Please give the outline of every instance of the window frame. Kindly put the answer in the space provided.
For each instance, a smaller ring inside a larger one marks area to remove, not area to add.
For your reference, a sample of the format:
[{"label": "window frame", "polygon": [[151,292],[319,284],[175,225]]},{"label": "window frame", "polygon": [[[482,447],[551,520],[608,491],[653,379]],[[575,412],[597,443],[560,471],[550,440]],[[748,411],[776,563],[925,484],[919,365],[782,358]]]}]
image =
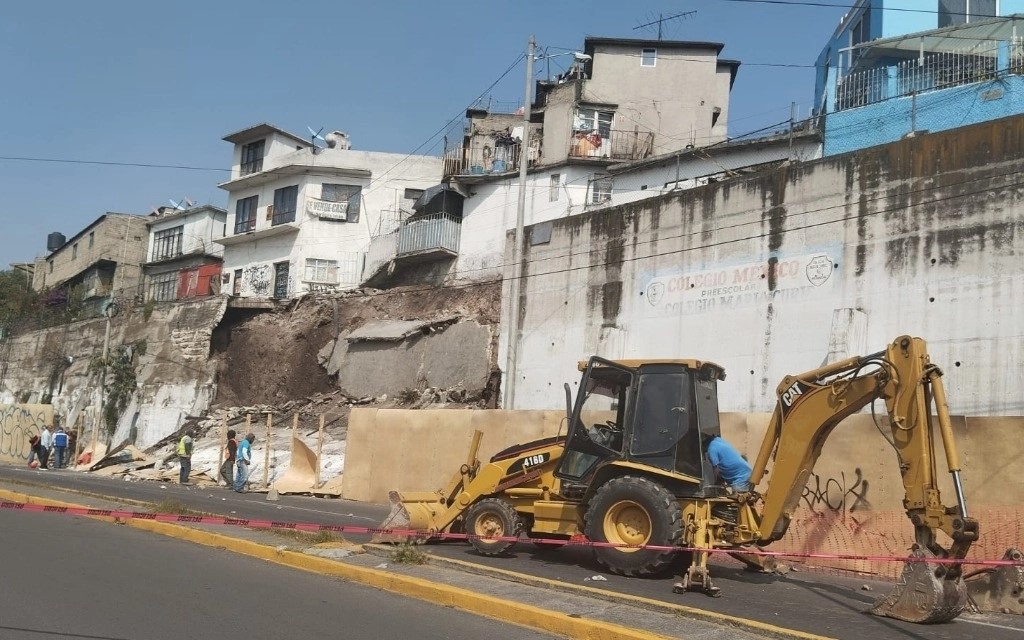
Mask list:
[{"label": "window frame", "polygon": [[183,241],[184,225],[177,226],[154,232],[151,261],[155,261],[172,258],[182,255],[183,251]]},{"label": "window frame", "polygon": [[[589,206],[597,206],[605,204],[611,201],[614,188],[613,176],[609,174],[600,174],[594,173],[590,181],[590,186],[591,194],[587,201]],[[599,186],[607,186],[607,190],[603,188],[599,190]],[[600,199],[599,194],[604,194]]]},{"label": "window frame", "polygon": [[595,107],[581,107],[577,107],[577,119],[579,126],[576,131],[596,132],[600,137],[605,139],[610,138],[613,127],[615,112]]},{"label": "window frame", "polygon": [[274,226],[295,221],[298,201],[298,185],[292,185],[275,189],[274,194],[273,205],[272,226]]},{"label": "window frame", "polygon": [[[251,232],[256,229],[257,212],[259,204],[259,195],[254,195],[245,198],[241,198],[236,201],[236,205],[234,231],[235,235]],[[246,214],[244,218],[242,214]]]},{"label": "window frame", "polygon": [[[656,67],[657,63],[657,48],[653,47],[647,47],[641,49],[640,64],[641,67],[650,68]],[[650,52],[650,56],[648,58],[648,52]]]},{"label": "window frame", "polygon": [[178,273],[175,270],[150,276],[148,299],[155,302],[167,302],[177,300]]},{"label": "window frame", "polygon": [[[358,222],[360,217],[363,186],[357,184],[335,183],[322,183],[321,188],[321,200],[339,203],[343,202],[347,204],[345,222]],[[343,197],[338,194],[337,191],[349,189],[348,194]]]},{"label": "window frame", "polygon": [[559,200],[561,188],[561,173],[552,173],[549,177],[549,186],[548,201],[551,203],[558,202]]},{"label": "window frame", "polygon": [[265,155],[266,139],[262,139],[248,143],[242,145],[240,153],[240,175],[244,176],[261,171]]},{"label": "window frame", "polygon": [[[339,272],[339,261],[323,258],[306,258],[304,268],[303,281],[308,283],[337,285],[340,281]],[[322,278],[318,276],[322,269],[324,274]]]},{"label": "window frame", "polygon": [[72,260],[76,260],[78,256],[78,244],[77,242],[73,244],[72,249]]}]

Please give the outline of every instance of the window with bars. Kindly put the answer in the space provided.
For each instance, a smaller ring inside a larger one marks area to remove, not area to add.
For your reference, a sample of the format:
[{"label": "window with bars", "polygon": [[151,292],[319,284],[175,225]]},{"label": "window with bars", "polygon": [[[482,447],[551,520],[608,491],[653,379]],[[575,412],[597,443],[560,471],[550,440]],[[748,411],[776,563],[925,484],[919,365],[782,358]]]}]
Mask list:
[{"label": "window with bars", "polygon": [[275,189],[273,208],[272,225],[276,225],[284,223],[293,222],[295,218],[297,203],[298,185]]},{"label": "window with bars", "polygon": [[184,225],[172,228],[155,232],[154,235],[153,248],[151,260],[156,261],[181,255],[182,251],[183,233]]},{"label": "window with bars", "polygon": [[338,262],[335,260],[306,258],[304,280],[311,283],[334,284],[338,284]]},{"label": "window with bars", "polygon": [[262,161],[264,157],[265,144],[265,140],[261,140],[243,145],[241,151],[241,175],[246,175],[257,172],[262,171]]},{"label": "window with bars", "polygon": [[167,272],[169,273],[157,274],[150,277],[149,299],[155,301],[173,301],[176,297],[176,293],[178,280],[178,276],[177,272]]},{"label": "window with bars", "polygon": [[359,222],[361,194],[362,187],[358,185],[332,184],[322,184],[322,200],[333,202],[343,202],[347,203],[347,214],[346,221],[351,222]]},{"label": "window with bars", "polygon": [[258,204],[258,196],[251,196],[251,197],[240,199],[236,202],[236,209],[234,233],[237,234],[249,232],[254,230],[256,225],[256,215]]}]

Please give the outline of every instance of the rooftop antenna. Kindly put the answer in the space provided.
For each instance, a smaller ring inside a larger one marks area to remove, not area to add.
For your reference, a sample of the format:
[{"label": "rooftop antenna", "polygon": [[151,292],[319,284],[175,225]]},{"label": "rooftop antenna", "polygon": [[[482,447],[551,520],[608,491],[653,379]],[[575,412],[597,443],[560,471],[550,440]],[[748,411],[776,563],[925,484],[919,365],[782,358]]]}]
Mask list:
[{"label": "rooftop antenna", "polygon": [[639,24],[633,28],[634,31],[638,30],[653,31],[654,27],[657,26],[657,38],[659,41],[663,39],[663,25],[673,21],[681,21],[693,17],[698,11],[693,10],[667,16],[659,13],[657,19],[652,19],[643,24]]},{"label": "rooftop antenna", "polygon": [[326,146],[326,139],[320,135],[324,129],[324,127],[320,127],[320,129],[316,131],[313,130],[312,127],[307,126],[307,129],[311,135],[311,143],[313,147],[313,152],[315,153],[324,147],[319,147],[316,143],[317,140],[324,142]]}]

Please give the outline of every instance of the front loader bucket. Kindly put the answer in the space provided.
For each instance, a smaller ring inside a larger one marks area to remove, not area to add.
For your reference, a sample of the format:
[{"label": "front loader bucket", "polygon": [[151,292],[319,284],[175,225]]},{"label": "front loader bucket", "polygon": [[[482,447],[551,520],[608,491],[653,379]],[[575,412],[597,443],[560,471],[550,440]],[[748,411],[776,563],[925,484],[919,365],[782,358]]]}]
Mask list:
[{"label": "front loader bucket", "polygon": [[[979,573],[977,578],[967,579],[967,590],[972,601],[979,611],[1024,614],[1024,565],[1006,565]],[[1018,562],[1024,561],[1024,555],[1018,549],[1008,549],[1002,559]]]},{"label": "front loader bucket", "polygon": [[426,536],[412,534],[411,531],[437,531],[434,520],[434,511],[431,507],[431,503],[438,504],[438,494],[428,494],[428,500],[423,500],[424,496],[417,494],[403,495],[397,491],[389,491],[389,498],[391,509],[386,519],[379,525],[379,529],[400,531],[397,533],[392,533],[388,531],[375,531],[369,542],[376,544],[383,543],[396,543],[419,542],[424,541]]},{"label": "front loader bucket", "polygon": [[933,555],[929,552],[919,549],[913,552],[912,556],[921,560],[910,561],[906,563],[894,589],[889,595],[875,603],[869,613],[915,623],[939,623],[951,621],[963,612],[967,604],[966,588],[962,578],[948,579],[944,577],[950,567],[947,565],[928,561]]}]

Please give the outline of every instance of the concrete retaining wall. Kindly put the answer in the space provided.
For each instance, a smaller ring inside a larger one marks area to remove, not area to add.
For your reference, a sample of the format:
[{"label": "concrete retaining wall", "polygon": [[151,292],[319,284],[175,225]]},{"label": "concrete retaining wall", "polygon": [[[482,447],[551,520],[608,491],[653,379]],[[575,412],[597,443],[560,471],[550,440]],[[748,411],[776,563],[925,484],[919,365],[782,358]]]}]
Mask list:
[{"label": "concrete retaining wall", "polygon": [[[343,492],[345,498],[381,503],[386,502],[388,490],[430,491],[442,488],[464,462],[473,429],[485,431],[479,458],[483,461],[506,446],[557,434],[564,421],[564,411],[409,410],[354,409],[350,420]],[[913,542],[913,529],[901,506],[904,492],[895,454],[868,415],[856,415],[843,422],[827,441],[785,539],[771,545],[771,550],[795,552],[902,556]],[[1014,480],[1024,475],[1024,418],[957,418],[953,422],[969,512],[980,520],[982,538],[970,554],[976,558],[999,558],[1007,547],[1024,544],[1024,485]],[[723,434],[752,460],[757,454],[770,414],[723,413]],[[867,561],[814,562],[818,564],[888,575],[897,574],[899,564]],[[946,505],[954,504],[955,498],[939,443],[937,479]],[[763,481],[758,489],[765,491],[769,484]]]},{"label": "concrete retaining wall", "polygon": [[28,439],[33,435],[39,434],[45,425],[52,429],[54,425],[53,407],[49,405],[37,405],[15,404],[13,405],[0,405],[0,462],[13,464],[26,463],[30,450]]}]

